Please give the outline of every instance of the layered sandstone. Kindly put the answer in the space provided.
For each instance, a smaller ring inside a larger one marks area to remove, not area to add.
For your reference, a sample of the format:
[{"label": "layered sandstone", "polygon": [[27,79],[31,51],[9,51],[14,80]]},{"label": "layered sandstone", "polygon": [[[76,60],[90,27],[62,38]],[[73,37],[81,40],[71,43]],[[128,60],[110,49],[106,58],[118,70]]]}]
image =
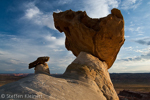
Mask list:
[{"label": "layered sandstone", "polygon": [[106,17],[97,19],[93,19],[88,17],[85,11],[84,12],[80,11],[75,12],[71,10],[68,10],[64,12],[57,13],[53,13],[55,27],[61,32],[64,32],[66,36],[65,45],[67,49],[72,51],[72,53],[76,56],[78,56],[81,51],[83,51],[91,54],[97,57],[102,61],[105,61],[108,66],[106,67],[109,68],[110,68],[114,62],[119,51],[121,46],[123,45],[125,39],[124,38],[124,20],[120,10],[116,9],[112,9],[110,14]]}]

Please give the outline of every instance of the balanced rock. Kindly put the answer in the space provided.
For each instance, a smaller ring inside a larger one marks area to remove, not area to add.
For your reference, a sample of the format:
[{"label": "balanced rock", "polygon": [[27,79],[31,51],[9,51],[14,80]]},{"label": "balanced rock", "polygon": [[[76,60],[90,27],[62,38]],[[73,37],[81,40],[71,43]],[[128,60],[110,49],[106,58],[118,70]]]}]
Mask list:
[{"label": "balanced rock", "polygon": [[91,54],[97,57],[102,61],[105,61],[107,65],[107,68],[110,68],[114,62],[119,51],[125,40],[124,37],[124,20],[120,10],[116,9],[112,9],[110,14],[106,17],[97,19],[93,19],[88,17],[85,11],[84,12],[80,11],[75,12],[71,10],[68,10],[64,12],[57,13],[53,13],[55,27],[61,32],[64,32],[66,36],[65,45],[67,49],[72,51],[72,53],[76,56],[78,56],[81,51],[83,51]]},{"label": "balanced rock", "polygon": [[37,60],[29,64],[29,69],[35,67],[34,70],[35,70],[35,74],[42,73],[46,74],[50,74],[49,68],[47,63],[44,63],[48,61],[49,61],[50,57],[41,57],[37,58]]},{"label": "balanced rock", "polygon": [[29,64],[29,69],[35,67],[40,64],[44,64],[44,63],[49,61],[50,57],[46,56],[47,57],[41,57],[37,58],[37,60]]},{"label": "balanced rock", "polygon": [[93,84],[93,80],[96,84],[96,85],[99,89],[96,90],[102,92],[106,99],[109,100],[119,100],[119,99],[112,83],[110,77],[107,67],[107,63],[106,65],[105,61],[101,61],[96,57],[95,57],[92,55],[88,53],[84,52],[80,52],[80,53],[77,57],[67,68],[64,74],[64,77],[68,78],[73,79],[79,80],[90,84]]}]

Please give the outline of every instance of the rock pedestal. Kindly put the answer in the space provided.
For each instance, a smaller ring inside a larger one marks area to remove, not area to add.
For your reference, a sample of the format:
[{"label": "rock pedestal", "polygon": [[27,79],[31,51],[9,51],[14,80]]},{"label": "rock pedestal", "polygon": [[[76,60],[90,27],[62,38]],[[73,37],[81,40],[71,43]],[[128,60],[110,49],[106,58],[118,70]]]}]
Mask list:
[{"label": "rock pedestal", "polygon": [[90,54],[85,52],[81,52],[77,57],[67,68],[64,74],[64,76],[68,78],[75,79],[82,81],[83,81],[90,84],[93,80],[95,82],[98,87],[98,90],[96,91],[101,91],[106,98],[108,100],[119,100],[116,92],[111,81],[108,70],[107,71],[107,66],[106,62],[102,61],[101,61],[96,57],[94,57],[94,56]]},{"label": "rock pedestal", "polygon": [[38,65],[34,68],[35,72],[35,74],[41,73],[46,74],[50,74],[49,68],[47,64],[48,63],[43,63],[45,64],[40,64]]}]

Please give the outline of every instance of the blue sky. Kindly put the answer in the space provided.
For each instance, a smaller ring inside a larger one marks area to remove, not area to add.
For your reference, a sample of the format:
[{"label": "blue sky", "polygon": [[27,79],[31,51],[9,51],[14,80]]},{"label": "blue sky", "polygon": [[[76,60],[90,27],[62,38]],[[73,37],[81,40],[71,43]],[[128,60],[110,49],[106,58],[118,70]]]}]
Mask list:
[{"label": "blue sky", "polygon": [[149,13],[150,5],[150,0],[0,0],[0,73],[33,73],[34,71],[33,69],[29,70],[28,68],[28,64],[33,61],[37,59],[37,57],[44,56],[50,56],[50,60],[48,63],[51,73],[63,73],[68,65],[76,58],[70,51],[67,51],[64,44],[65,40],[65,36],[63,33],[59,33],[54,27],[53,17],[52,16],[53,12],[59,12],[71,9],[75,11],[81,10],[87,12],[88,16],[94,18],[98,18],[107,16],[110,12],[112,8],[116,8],[120,9],[124,17],[125,23],[125,38],[126,40],[120,51],[114,64],[109,70],[110,73],[121,73],[150,72],[150,36],[149,32],[150,26],[150,11]]}]

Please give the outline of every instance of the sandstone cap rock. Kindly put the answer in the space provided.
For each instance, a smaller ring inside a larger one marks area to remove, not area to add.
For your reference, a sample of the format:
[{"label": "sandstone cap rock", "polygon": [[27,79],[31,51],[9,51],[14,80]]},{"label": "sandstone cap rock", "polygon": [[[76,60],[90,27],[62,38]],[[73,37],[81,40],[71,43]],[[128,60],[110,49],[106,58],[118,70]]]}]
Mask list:
[{"label": "sandstone cap rock", "polygon": [[64,32],[66,36],[65,45],[67,49],[68,50],[72,51],[72,53],[76,56],[78,56],[81,51],[89,53],[97,57],[102,61],[105,61],[107,64],[109,69],[111,67],[115,60],[119,51],[125,40],[124,37],[124,20],[120,10],[119,10],[115,8],[111,10],[111,15],[110,13],[107,17],[99,18],[89,18],[85,11],[84,12],[80,11],[75,12],[71,10],[68,10],[64,12],[54,13],[53,14],[55,27],[61,32]]},{"label": "sandstone cap rock", "polygon": [[37,66],[37,65],[41,64],[45,64],[45,62],[48,62],[50,58],[51,57],[45,56],[43,57],[41,57],[37,58],[37,60],[29,64],[29,69],[30,69]]}]

